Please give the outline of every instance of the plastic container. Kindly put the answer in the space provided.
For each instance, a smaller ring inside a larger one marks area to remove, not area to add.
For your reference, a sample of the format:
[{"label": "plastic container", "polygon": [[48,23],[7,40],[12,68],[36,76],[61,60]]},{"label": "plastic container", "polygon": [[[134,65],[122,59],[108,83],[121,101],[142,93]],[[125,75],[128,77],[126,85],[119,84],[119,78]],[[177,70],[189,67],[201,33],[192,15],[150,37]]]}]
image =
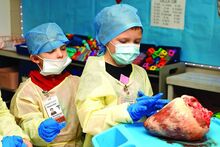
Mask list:
[{"label": "plastic container", "polygon": [[180,47],[170,46],[158,46],[151,44],[141,44],[140,47],[140,52],[143,54],[145,54],[145,57],[138,56],[136,60],[133,63],[137,64],[141,66],[145,69],[146,69],[149,74],[152,74],[159,75],[159,73],[160,69],[166,65],[174,63],[180,62],[180,53],[181,49]]},{"label": "plastic container", "polygon": [[2,67],[4,68],[0,68],[0,89],[15,90],[17,89],[18,85],[18,70],[17,72],[14,68],[10,67]]},{"label": "plastic container", "polygon": [[21,55],[29,56],[30,55],[27,47],[26,43],[22,43],[22,44],[15,45],[16,49],[16,52]]},{"label": "plastic container", "polygon": [[127,124],[121,124],[114,127],[94,136],[92,139],[92,144],[93,142],[94,147],[148,147],[176,147],[191,146],[195,147],[198,146],[211,147],[215,147],[220,146],[220,119],[216,118],[212,118],[209,132],[206,134],[203,140],[194,142],[190,142],[180,141],[168,139],[164,139],[148,134],[143,125],[143,123]]},{"label": "plastic container", "polygon": [[14,36],[0,36],[0,49],[2,49],[12,51],[16,51],[16,49],[15,45],[19,44],[24,43],[24,38],[20,36],[16,36],[12,35]]}]

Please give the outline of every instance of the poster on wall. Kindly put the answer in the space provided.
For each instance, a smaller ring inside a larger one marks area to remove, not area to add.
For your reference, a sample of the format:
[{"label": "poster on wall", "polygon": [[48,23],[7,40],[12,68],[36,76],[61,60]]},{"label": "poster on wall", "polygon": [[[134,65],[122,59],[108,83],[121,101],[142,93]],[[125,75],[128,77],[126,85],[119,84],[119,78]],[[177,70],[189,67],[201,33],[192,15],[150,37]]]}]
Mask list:
[{"label": "poster on wall", "polygon": [[183,30],[184,28],[185,9],[185,0],[151,0],[151,26],[154,26],[168,28],[179,29]]}]

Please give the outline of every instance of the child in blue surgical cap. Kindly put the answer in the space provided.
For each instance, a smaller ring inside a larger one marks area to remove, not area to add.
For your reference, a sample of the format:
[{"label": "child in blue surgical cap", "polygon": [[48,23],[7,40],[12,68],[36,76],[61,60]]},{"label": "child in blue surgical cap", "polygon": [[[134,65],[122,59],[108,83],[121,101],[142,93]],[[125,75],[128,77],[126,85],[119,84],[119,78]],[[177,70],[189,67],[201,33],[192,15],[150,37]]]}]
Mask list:
[{"label": "child in blue surgical cap", "polygon": [[141,119],[146,116],[150,116],[163,107],[168,102],[160,99],[162,97],[162,93],[153,96],[151,85],[146,72],[144,69],[136,65],[132,64],[132,62],[140,53],[139,48],[142,37],[143,29],[139,16],[137,14],[137,9],[127,4],[118,4],[102,9],[97,15],[95,19],[95,23],[96,39],[102,47],[102,52],[103,56],[97,57],[90,57],[86,64],[82,75],[77,93],[76,100],[77,111],[84,133],[87,133],[84,146],[92,146],[91,141],[91,137],[107,129],[120,123],[132,123]]},{"label": "child in blue surgical cap", "polygon": [[[37,64],[40,70],[35,70],[30,72],[30,78],[21,84],[12,99],[10,110],[15,117],[18,123],[29,136],[32,142],[36,146],[71,146],[78,147],[82,146],[82,133],[79,121],[76,112],[75,105],[74,105],[76,90],[77,90],[79,78],[71,75],[66,71],[62,71],[71,63],[71,59],[68,57],[66,49],[66,43],[68,40],[59,26],[54,23],[45,23],[34,28],[27,33],[25,37],[29,52],[31,61]],[[56,111],[56,113],[51,113],[51,110]]]}]

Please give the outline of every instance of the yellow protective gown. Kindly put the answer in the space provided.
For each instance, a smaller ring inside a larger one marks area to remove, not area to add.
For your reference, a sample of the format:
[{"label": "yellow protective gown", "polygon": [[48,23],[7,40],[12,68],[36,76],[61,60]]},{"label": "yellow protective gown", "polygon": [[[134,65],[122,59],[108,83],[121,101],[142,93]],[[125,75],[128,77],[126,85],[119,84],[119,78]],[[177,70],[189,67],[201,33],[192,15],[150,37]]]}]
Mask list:
[{"label": "yellow protective gown", "polygon": [[78,86],[79,78],[75,76],[70,75],[64,79],[61,83],[49,91],[49,94],[56,95],[58,98],[59,103],[64,114],[67,123],[65,128],[63,128],[54,141],[48,144],[38,135],[38,128],[41,122],[48,118],[48,115],[44,107],[43,101],[46,97],[42,92],[43,90],[32,82],[30,78],[23,83],[21,83],[18,89],[13,97],[10,108],[12,113],[15,117],[18,123],[29,136],[32,142],[36,146],[65,146],[78,147],[82,146],[82,132],[78,117],[76,113],[76,108],[74,103],[76,91]]},{"label": "yellow protective gown", "polygon": [[2,99],[0,94],[0,147],[2,146],[1,141],[4,136],[11,136],[16,135],[14,136],[19,136],[25,139],[30,140],[29,138],[18,125],[17,125],[13,115],[10,113],[4,101]]},{"label": "yellow protective gown", "polygon": [[127,110],[128,105],[129,107],[129,102],[134,102],[137,97],[138,90],[142,90],[146,95],[151,96],[153,95],[152,88],[146,72],[144,69],[136,65],[132,64],[132,72],[129,78],[129,84],[125,85],[116,79],[106,72],[105,68],[105,64],[104,57],[103,56],[99,57],[89,57],[84,69],[83,73],[81,77],[79,87],[77,92],[76,101],[77,111],[82,128],[84,133],[86,133],[86,139],[84,145],[86,147],[91,146],[91,136],[97,134],[111,127],[120,123],[133,123]]}]

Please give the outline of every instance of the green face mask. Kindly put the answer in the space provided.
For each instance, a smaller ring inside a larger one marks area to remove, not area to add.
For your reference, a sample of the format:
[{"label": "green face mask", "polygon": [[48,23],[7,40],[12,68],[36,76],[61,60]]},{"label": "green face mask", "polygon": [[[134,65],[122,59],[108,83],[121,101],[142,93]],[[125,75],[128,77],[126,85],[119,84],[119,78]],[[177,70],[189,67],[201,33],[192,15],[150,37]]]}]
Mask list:
[{"label": "green face mask", "polygon": [[107,46],[107,48],[110,54],[114,60],[118,65],[127,65],[132,63],[140,53],[139,47],[140,49],[140,44],[136,45],[138,44],[118,44],[114,45],[114,44],[110,42],[112,44],[115,46],[115,52],[113,55],[109,50]]}]

